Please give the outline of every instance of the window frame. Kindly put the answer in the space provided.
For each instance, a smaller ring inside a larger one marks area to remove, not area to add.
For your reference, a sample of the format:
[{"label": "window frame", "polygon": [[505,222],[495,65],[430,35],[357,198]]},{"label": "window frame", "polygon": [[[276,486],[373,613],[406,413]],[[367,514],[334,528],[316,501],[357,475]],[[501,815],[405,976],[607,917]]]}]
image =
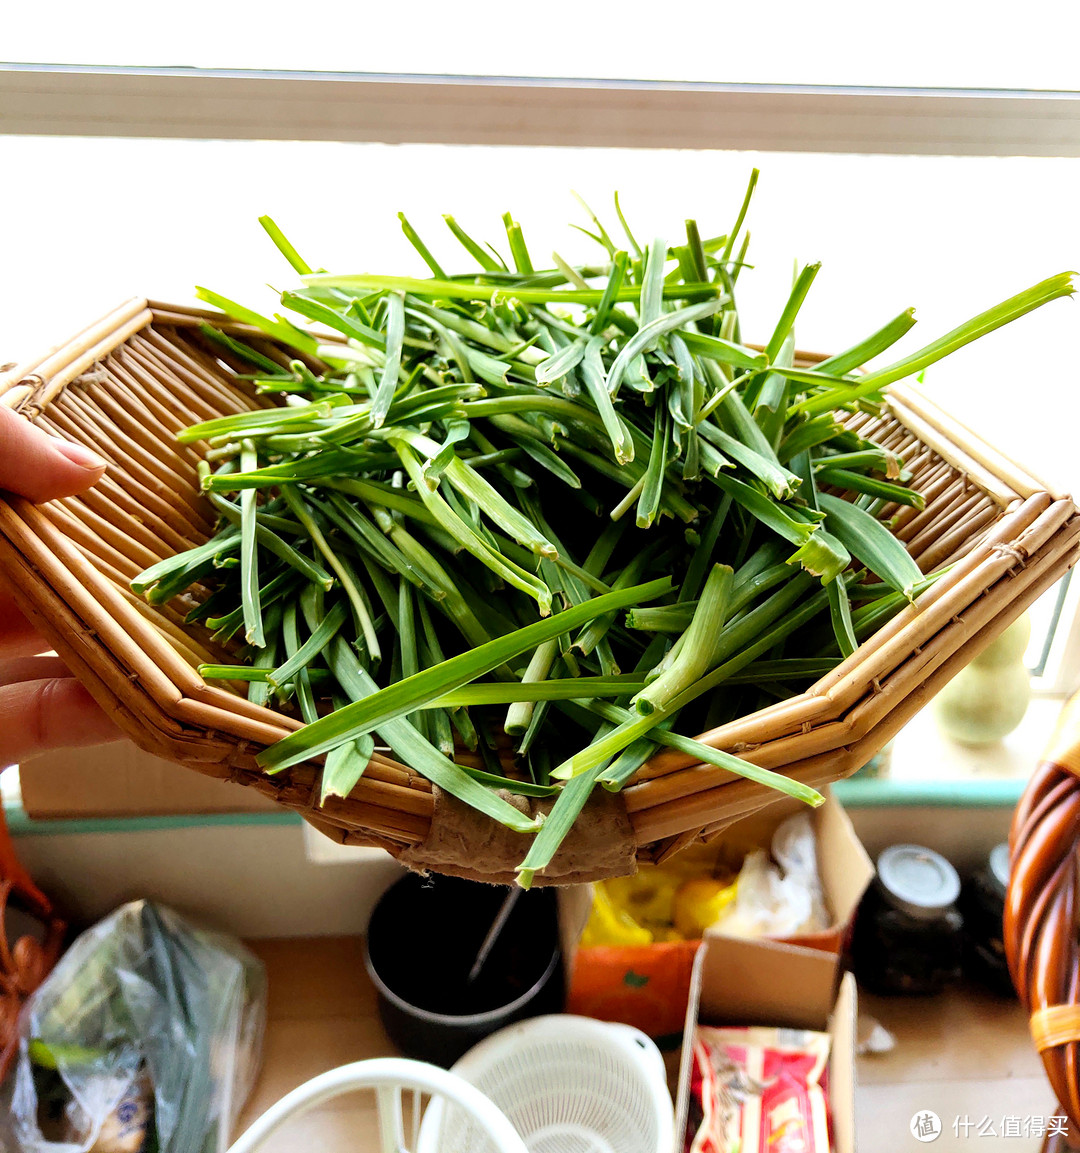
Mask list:
[{"label": "window frame", "polygon": [[469,76],[440,76],[17,64],[0,64],[0,134],[235,139],[316,140],[495,145],[712,149],[750,151],[874,153],[918,155],[1080,157],[1080,93],[1000,90],[870,88]]}]

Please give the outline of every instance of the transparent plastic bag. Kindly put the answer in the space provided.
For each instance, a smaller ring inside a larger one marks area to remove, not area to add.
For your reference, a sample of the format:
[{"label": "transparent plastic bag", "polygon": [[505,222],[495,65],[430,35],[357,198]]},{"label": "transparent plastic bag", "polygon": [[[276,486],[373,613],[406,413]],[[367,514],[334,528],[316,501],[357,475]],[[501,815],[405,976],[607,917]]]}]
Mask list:
[{"label": "transparent plastic bag", "polygon": [[225,1153],[235,1121],[257,1074],[265,1022],[265,972],[260,962],[233,938],[193,926],[169,909],[140,900],[124,906],[79,937],[26,1005],[20,1018],[18,1058],[0,1096],[7,1114],[0,1122],[0,1149],[5,1153]]},{"label": "transparent plastic bag", "polygon": [[826,908],[817,859],[817,842],[810,815],[806,812],[800,812],[784,820],[776,829],[771,844],[771,854],[789,879],[797,878],[809,894],[811,909],[810,916],[800,931],[807,933],[824,931],[830,925],[830,917]]},{"label": "transparent plastic bag", "polygon": [[765,850],[756,850],[748,855],[739,874],[735,901],[724,909],[713,927],[728,936],[786,938],[823,931],[829,925],[816,861],[816,844],[812,826],[806,814],[798,814],[782,823],[777,829],[771,844],[772,855],[779,864],[774,866]]}]

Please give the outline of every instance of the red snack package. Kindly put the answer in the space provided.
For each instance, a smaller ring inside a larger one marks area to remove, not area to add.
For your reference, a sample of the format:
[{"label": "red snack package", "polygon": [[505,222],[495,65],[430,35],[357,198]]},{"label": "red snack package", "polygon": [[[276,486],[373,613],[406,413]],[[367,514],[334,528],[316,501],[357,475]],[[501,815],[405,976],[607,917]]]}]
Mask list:
[{"label": "red snack package", "polygon": [[715,1028],[700,1026],[696,1029],[691,1076],[691,1107],[685,1143],[685,1153],[829,1153],[830,1147],[826,1091],[830,1036],[803,1030],[766,1028]]}]

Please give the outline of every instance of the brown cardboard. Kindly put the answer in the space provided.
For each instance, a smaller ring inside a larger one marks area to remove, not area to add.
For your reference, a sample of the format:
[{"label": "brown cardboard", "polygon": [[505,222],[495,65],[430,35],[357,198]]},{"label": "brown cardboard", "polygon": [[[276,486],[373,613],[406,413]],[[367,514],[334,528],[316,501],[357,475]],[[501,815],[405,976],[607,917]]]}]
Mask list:
[{"label": "brown cardboard", "polygon": [[[819,870],[825,902],[832,924],[822,932],[801,935],[788,941],[758,940],[753,942],[732,940],[728,963],[751,981],[756,971],[781,971],[794,950],[799,954],[813,953],[803,969],[808,982],[814,974],[814,996],[806,1011],[815,1019],[827,1013],[834,998],[843,943],[862,895],[873,876],[873,866],[842,807],[829,792],[825,804],[813,812]],[[660,944],[579,948],[570,971],[569,1011],[632,1025],[655,1037],[666,1037],[680,1030],[691,981],[695,941]],[[751,849],[767,847],[779,822],[804,807],[795,802],[788,805],[776,804],[724,831],[721,852],[739,861]],[[767,1024],[772,1006],[763,1004],[760,1019]]]},{"label": "brown cardboard", "polygon": [[682,1152],[689,1108],[689,1089],[694,1026],[698,1023],[709,1025],[745,1025],[760,1024],[815,1029],[829,1032],[831,1039],[829,1089],[835,1153],[855,1153],[854,1123],[856,986],[852,973],[842,978],[836,996],[832,995],[834,975],[832,961],[819,950],[774,944],[765,954],[759,951],[760,942],[744,942],[712,935],[706,939],[695,960],[681,1058],[677,1097],[674,1153]]},{"label": "brown cardboard", "polygon": [[699,955],[703,956],[699,1002],[702,1014],[712,1023],[747,1025],[774,1025],[779,1023],[801,1028],[820,1029],[831,1009],[836,995],[837,969],[835,958],[823,951],[786,944],[708,935]]},{"label": "brown cardboard", "polygon": [[203,814],[229,812],[277,811],[278,806],[252,789],[210,778],[144,752],[127,740],[94,747],[44,753],[19,765],[23,809],[33,819],[94,818]]}]

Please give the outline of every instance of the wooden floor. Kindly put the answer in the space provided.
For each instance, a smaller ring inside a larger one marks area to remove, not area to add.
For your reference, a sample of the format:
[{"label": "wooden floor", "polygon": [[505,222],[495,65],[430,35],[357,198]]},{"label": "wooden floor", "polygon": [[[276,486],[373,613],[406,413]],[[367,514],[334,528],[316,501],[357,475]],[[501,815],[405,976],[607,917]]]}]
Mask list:
[{"label": "wooden floor", "polygon": [[[966,988],[937,998],[896,999],[876,997],[859,991],[859,1016],[874,1016],[896,1036],[897,1044],[891,1053],[860,1057],[857,1062],[856,1119],[859,1153],[904,1153],[919,1149],[944,1151],[1036,1153],[1043,1141],[1032,1135],[1026,1120],[1033,1116],[1045,1119],[1056,1111],[1056,1104],[1029,1036],[1027,1018],[1019,1004]],[[942,1136],[932,1143],[920,1143],[910,1134],[911,1116],[930,1109],[942,1119]],[[1012,1117],[1020,1118],[1021,1132],[1028,1127],[1028,1136],[1002,1137],[1003,1129],[1016,1127]],[[988,1135],[986,1118],[995,1135]],[[977,1135],[980,1122],[986,1135]]]},{"label": "wooden floor", "polygon": [[[943,1135],[929,1146],[936,1153],[947,1151],[1033,1153],[1042,1146],[1037,1136],[1002,1137],[1005,1118],[1047,1117],[1053,1110],[1053,1099],[1028,1036],[1026,1019],[1018,1005],[969,990],[931,999],[895,1000],[860,994],[860,1012],[875,1017],[896,1035],[897,1045],[891,1053],[859,1058],[856,1104],[859,1153],[901,1153],[928,1148],[909,1135],[912,1114],[932,1109],[942,1120]],[[263,1070],[240,1123],[243,1128],[289,1090],[317,1073],[347,1062],[395,1053],[378,1020],[373,990],[364,971],[360,938],[320,938],[307,940],[257,941],[251,947],[266,963],[269,976],[269,1008]],[[326,1153],[355,1153],[378,1149],[373,1100],[356,1094],[321,1106],[286,1128],[264,1146],[265,1153],[293,1153],[302,1147]],[[988,1117],[996,1136],[978,1135],[977,1128]],[[965,1137],[964,1118],[971,1122]]]},{"label": "wooden floor", "polygon": [[[378,1019],[374,991],[364,968],[361,937],[250,941],[250,947],[266,963],[268,975],[268,1017],[262,1073],[241,1118],[240,1130],[291,1089],[319,1073],[342,1064],[373,1057],[397,1055]],[[262,1147],[261,1153],[295,1153],[300,1147],[325,1153],[365,1153],[379,1149],[373,1096],[356,1094],[328,1102],[286,1127]]]}]

